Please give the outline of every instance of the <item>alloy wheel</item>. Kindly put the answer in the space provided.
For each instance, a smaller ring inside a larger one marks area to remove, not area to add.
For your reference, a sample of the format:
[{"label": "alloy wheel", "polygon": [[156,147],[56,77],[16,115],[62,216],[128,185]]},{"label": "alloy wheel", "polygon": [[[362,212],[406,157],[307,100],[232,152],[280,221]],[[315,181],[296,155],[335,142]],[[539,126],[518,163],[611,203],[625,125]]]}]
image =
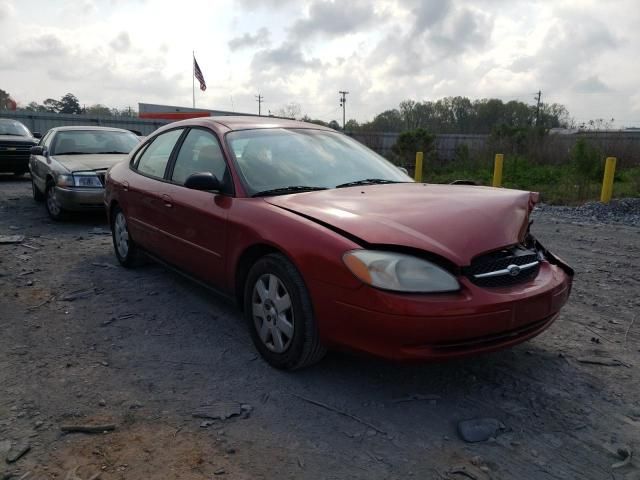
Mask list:
[{"label": "alloy wheel", "polygon": [[47,190],[47,195],[46,202],[49,212],[53,217],[57,217],[61,215],[62,210],[56,196],[55,188],[51,185]]},{"label": "alloy wheel", "polygon": [[276,275],[269,273],[259,277],[254,286],[252,294],[252,306],[253,318],[258,336],[264,345],[271,351],[278,353],[284,353],[289,347],[294,337],[294,313],[290,295],[283,283]]},{"label": "alloy wheel", "polygon": [[122,211],[118,211],[115,218],[114,227],[114,236],[116,247],[121,258],[126,258],[128,254],[129,250],[129,237],[126,219]]}]

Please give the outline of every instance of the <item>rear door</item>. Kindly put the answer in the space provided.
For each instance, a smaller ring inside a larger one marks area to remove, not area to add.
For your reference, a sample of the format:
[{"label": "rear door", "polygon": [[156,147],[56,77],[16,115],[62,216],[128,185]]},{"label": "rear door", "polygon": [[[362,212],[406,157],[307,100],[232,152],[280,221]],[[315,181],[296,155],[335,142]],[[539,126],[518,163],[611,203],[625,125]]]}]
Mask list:
[{"label": "rear door", "polygon": [[[224,287],[224,272],[227,232],[227,216],[233,200],[232,187],[228,170],[218,139],[210,130],[202,128],[192,128],[185,136],[174,159],[167,176],[171,183],[164,185],[165,198],[164,228],[171,243],[170,261],[195,276],[220,288]],[[220,192],[200,191],[186,188],[183,184],[192,173],[211,172],[224,184]]]},{"label": "rear door", "polygon": [[123,207],[128,219],[132,237],[135,241],[148,250],[164,258],[170,253],[171,245],[163,230],[166,221],[165,216],[168,210],[163,196],[168,185],[164,178],[171,157],[181,136],[185,132],[185,128],[178,128],[163,133],[155,137],[151,142],[136,154],[132,167],[136,174],[131,176],[128,184],[122,185],[125,201]]}]

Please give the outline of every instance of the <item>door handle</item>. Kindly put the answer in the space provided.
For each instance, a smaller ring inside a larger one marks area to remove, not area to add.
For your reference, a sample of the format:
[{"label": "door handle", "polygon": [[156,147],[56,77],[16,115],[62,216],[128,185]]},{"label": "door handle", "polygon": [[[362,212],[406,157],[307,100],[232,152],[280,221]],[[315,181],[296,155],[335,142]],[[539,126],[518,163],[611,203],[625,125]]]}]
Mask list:
[{"label": "door handle", "polygon": [[173,206],[171,197],[170,196],[166,194],[162,194],[161,197],[165,207],[170,208]]},{"label": "door handle", "polygon": [[125,192],[129,190],[129,183],[125,181],[125,182],[122,183],[122,188],[124,192],[125,190]]}]

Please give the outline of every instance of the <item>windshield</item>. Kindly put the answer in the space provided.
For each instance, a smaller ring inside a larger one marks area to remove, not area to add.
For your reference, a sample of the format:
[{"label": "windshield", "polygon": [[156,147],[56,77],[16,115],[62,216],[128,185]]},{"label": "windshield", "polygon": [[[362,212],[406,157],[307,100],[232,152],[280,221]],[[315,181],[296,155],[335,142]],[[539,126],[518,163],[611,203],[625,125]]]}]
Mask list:
[{"label": "windshield", "polygon": [[340,133],[311,129],[258,129],[237,131],[227,134],[226,138],[250,195],[281,189],[285,191],[273,193],[291,193],[286,191],[287,187],[294,187],[302,192],[302,187],[331,188],[365,180],[369,183],[412,182],[410,178],[385,159],[356,141]]},{"label": "windshield", "polygon": [[0,120],[0,135],[22,136],[26,136],[30,137],[32,136],[29,130],[21,123],[17,121],[9,120]]},{"label": "windshield", "polygon": [[139,143],[138,139],[133,133],[116,131],[100,130],[71,130],[67,131],[59,131],[55,136],[51,150],[53,155],[74,154],[128,154]]}]

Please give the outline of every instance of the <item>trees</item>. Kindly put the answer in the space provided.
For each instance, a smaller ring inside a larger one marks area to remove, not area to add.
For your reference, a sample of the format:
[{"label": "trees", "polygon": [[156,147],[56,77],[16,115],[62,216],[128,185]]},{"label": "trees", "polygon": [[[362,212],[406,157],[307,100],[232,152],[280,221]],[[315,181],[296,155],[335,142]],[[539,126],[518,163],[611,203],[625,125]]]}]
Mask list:
[{"label": "trees", "polygon": [[88,107],[84,110],[84,113],[90,115],[108,116],[112,116],[112,110],[107,107],[107,106],[100,104],[96,104]]},{"label": "trees", "polygon": [[72,114],[78,114],[82,113],[82,108],[81,110],[80,104],[76,96],[71,93],[66,93],[61,99],[59,103],[59,113]]},{"label": "trees", "polygon": [[35,112],[45,112],[48,110],[44,107],[46,106],[41,105],[34,101],[31,101],[25,108],[25,110]]},{"label": "trees", "polygon": [[294,119],[300,118],[301,112],[301,107],[298,103],[292,102],[282,107],[276,111],[276,115],[282,117]]},{"label": "trees", "polygon": [[2,89],[0,89],[0,109],[9,109],[10,107],[10,94]]},{"label": "trees", "polygon": [[392,151],[398,158],[401,164],[412,164],[415,159],[416,152],[422,151],[427,158],[433,154],[434,148],[435,136],[428,133],[424,128],[418,128],[413,130],[404,132],[400,134],[396,142],[392,147]]},{"label": "trees", "polygon": [[[410,99],[400,102],[398,109],[387,110],[375,116],[372,121],[360,124],[356,129],[362,131],[375,131],[400,132],[420,128],[436,133],[462,133],[487,134],[500,127],[517,128],[529,128],[535,125],[535,107],[519,101],[504,102],[499,99],[483,99],[471,101],[468,97],[446,97],[433,101],[416,102]],[[557,104],[541,104],[539,127],[550,128],[569,125],[570,121],[569,113],[564,106]]]}]

